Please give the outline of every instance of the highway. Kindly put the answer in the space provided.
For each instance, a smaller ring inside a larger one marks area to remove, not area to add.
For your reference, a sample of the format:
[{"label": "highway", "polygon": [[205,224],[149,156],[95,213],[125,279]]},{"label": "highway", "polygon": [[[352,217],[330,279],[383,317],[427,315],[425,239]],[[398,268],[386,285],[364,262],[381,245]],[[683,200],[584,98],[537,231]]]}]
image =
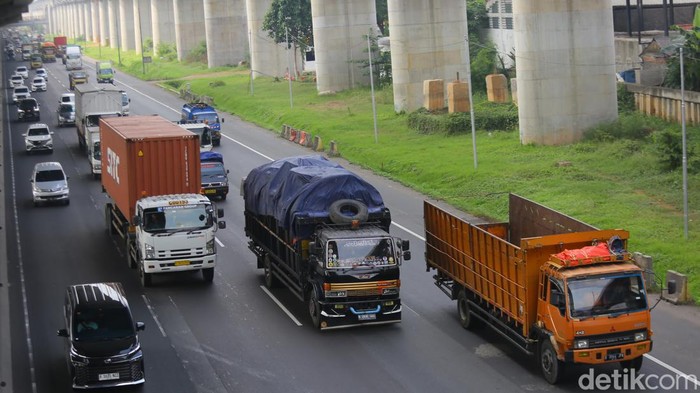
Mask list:
[{"label": "highway", "polygon": [[[223,113],[222,144],[214,150],[223,154],[230,173],[230,195],[216,206],[224,209],[227,228],[217,233],[219,260],[213,284],[204,283],[199,272],[156,276],[152,288],[142,289],[135,270],[127,268],[123,245],[106,233],[103,209],[108,199],[90,173],[88,158],[78,147],[75,127],[57,128],[55,112],[60,94],[69,90],[67,72],[60,62],[45,65],[49,73],[48,91],[31,94],[40,101],[42,118],[54,132],[54,154],[26,155],[22,135],[30,123],[17,123],[13,105],[5,105],[3,125],[5,219],[9,281],[11,341],[2,345],[11,348],[13,372],[8,386],[18,393],[71,392],[62,339],[55,334],[62,324],[63,292],[69,284],[119,280],[124,286],[136,320],[146,322],[146,330],[140,334],[146,366],[146,383],[143,387],[110,391],[177,392],[468,392],[580,391],[578,381],[589,369],[577,366],[562,385],[550,386],[540,375],[535,360],[524,355],[488,330],[466,332],[458,322],[456,307],[434,284],[423,258],[422,195],[338,159],[340,163],[364,177],[379,189],[395,220],[391,234],[410,240],[413,258],[402,266],[403,319],[400,324],[319,332],[313,329],[305,306],[284,289],[267,290],[243,230],[243,201],[240,195],[240,181],[252,168],[277,158],[308,154],[312,151],[279,138],[277,134]],[[655,337],[654,352],[646,359],[641,373],[659,375],[700,375],[700,365],[695,360],[700,348],[700,312],[692,306],[675,307],[663,302],[652,313]],[[29,176],[35,162],[59,160],[70,177],[71,205],[33,208]],[[116,84],[130,94],[132,115],[158,114],[175,121],[184,102],[168,91],[119,73]],[[14,67],[24,62],[3,62],[4,87]],[[96,81],[89,61],[85,60],[90,82]],[[613,373],[614,365],[595,370]],[[11,91],[5,87],[6,103]],[[0,393],[9,391],[0,385]]]}]

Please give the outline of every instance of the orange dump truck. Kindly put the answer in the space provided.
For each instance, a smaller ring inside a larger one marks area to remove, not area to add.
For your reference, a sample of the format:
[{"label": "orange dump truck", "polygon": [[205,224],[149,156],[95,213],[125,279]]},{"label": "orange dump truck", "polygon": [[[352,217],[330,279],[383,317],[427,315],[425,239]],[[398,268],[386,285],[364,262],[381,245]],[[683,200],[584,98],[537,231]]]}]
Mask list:
[{"label": "orange dump truck", "polygon": [[620,363],[622,367],[640,369],[644,354],[652,350],[650,313],[641,269],[633,263],[627,249],[628,232],[623,230],[601,230],[511,193],[509,197],[509,223],[472,224],[451,214],[429,202],[424,201],[424,222],[426,234],[426,261],[428,271],[435,269],[435,284],[452,299],[457,301],[459,318],[463,327],[468,329],[480,324],[486,324],[528,354],[535,356],[545,379],[554,385],[562,378],[566,365],[571,363],[586,364]]}]

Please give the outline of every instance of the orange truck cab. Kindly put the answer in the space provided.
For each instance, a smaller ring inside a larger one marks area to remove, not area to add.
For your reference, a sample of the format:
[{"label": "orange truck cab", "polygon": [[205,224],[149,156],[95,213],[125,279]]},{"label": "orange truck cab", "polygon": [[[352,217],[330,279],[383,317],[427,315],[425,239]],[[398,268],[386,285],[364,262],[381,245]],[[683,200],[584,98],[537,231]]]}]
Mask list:
[{"label": "orange truck cab", "polygon": [[511,193],[509,199],[509,223],[472,224],[426,201],[424,207],[427,270],[436,269],[435,284],[457,303],[460,322],[467,330],[479,324],[486,324],[526,353],[536,357],[544,377],[551,385],[561,381],[567,363],[589,364],[618,363],[624,368],[640,369],[644,354],[652,350],[650,313],[641,269],[634,264],[627,248],[628,232],[623,230],[601,230]]}]

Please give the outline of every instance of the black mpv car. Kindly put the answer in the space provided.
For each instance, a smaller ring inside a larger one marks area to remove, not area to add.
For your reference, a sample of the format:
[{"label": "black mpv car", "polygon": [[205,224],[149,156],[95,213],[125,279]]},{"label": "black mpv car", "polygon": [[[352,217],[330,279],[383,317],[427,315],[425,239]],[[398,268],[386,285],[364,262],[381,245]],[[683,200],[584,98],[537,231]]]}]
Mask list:
[{"label": "black mpv car", "polygon": [[142,384],[145,380],[143,356],[136,331],[145,329],[144,323],[133,321],[130,309],[121,284],[116,283],[99,283],[74,285],[67,288],[65,295],[64,312],[65,328],[58,330],[58,336],[65,337],[67,362],[71,376],[73,389],[81,389]]}]

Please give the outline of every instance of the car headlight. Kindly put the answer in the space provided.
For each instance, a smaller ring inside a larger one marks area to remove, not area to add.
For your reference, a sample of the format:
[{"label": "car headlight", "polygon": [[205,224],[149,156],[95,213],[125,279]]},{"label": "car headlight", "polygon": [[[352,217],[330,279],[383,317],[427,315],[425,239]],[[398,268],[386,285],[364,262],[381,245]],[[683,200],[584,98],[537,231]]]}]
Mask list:
[{"label": "car headlight", "polygon": [[214,254],[216,250],[215,242],[214,238],[206,243],[206,250],[207,254]]},{"label": "car headlight", "polygon": [[645,331],[641,331],[643,332],[636,332],[634,336],[634,340],[637,341],[643,341],[647,339],[647,332]]},{"label": "car headlight", "polygon": [[576,350],[577,349],[585,349],[589,347],[589,343],[587,339],[581,339],[579,340],[575,340],[574,345]]},{"label": "car headlight", "polygon": [[336,298],[345,297],[347,296],[347,292],[343,290],[338,290],[340,291],[325,291],[324,293],[326,298]]},{"label": "car headlight", "polygon": [[145,258],[148,259],[153,259],[155,256],[154,248],[152,245],[148,244],[146,244],[145,247]]},{"label": "car headlight", "polygon": [[76,365],[85,365],[89,364],[89,358],[88,358],[77,353],[74,348],[71,348],[70,357],[71,362]]}]

